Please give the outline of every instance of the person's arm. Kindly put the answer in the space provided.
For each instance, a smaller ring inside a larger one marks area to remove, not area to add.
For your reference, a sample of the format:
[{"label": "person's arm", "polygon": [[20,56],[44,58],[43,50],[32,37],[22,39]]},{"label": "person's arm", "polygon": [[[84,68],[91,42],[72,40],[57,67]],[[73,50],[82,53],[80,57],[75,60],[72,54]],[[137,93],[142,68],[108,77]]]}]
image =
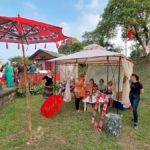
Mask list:
[{"label": "person's arm", "polygon": [[143,94],[144,93],[144,89],[142,84],[140,82],[140,94]]},{"label": "person's arm", "polygon": [[41,79],[44,80],[46,79],[46,76],[45,76]]},{"label": "person's arm", "polygon": [[144,94],[144,88],[143,88],[141,89],[140,90],[140,94]]}]

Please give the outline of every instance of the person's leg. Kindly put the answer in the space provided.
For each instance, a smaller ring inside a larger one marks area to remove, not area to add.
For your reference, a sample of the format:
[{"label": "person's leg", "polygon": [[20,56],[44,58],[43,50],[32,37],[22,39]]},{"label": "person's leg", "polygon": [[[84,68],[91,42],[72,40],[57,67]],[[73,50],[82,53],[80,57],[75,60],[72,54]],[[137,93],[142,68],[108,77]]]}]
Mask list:
[{"label": "person's leg", "polygon": [[134,96],[133,103],[133,112],[134,122],[134,126],[137,126],[138,124],[138,115],[137,110],[139,102],[139,96]]},{"label": "person's leg", "polygon": [[79,109],[80,98],[76,98],[75,100],[75,104],[76,110],[80,110]]},{"label": "person's leg", "polygon": [[133,99],[134,99],[132,95],[129,96],[131,97],[129,97],[132,108],[133,108]]}]

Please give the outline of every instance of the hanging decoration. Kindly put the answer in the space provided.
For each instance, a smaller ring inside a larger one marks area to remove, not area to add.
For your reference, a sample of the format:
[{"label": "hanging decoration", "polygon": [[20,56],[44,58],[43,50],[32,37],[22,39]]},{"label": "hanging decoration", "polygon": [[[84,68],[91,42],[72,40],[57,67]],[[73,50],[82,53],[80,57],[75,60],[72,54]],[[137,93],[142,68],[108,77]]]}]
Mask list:
[{"label": "hanging decoration", "polygon": [[8,43],[6,43],[6,49],[8,49]]},{"label": "hanging decoration", "polygon": [[60,47],[60,48],[64,48],[64,42],[62,40]]},{"label": "hanging decoration", "polygon": [[18,42],[18,49],[20,49],[20,44]]},{"label": "hanging decoration", "polygon": [[59,43],[57,41],[56,43],[56,47],[58,50],[59,46]]},{"label": "hanging decoration", "polygon": [[37,47],[35,43],[35,51]]},{"label": "hanging decoration", "polygon": [[73,43],[73,41],[71,37],[69,40],[69,44],[72,45]]},{"label": "hanging decoration", "polygon": [[127,32],[129,40],[131,40],[133,37],[133,32],[132,28],[129,28],[128,30],[128,34]]},{"label": "hanging decoration", "polygon": [[46,50],[47,46],[46,43],[45,43],[44,47]]}]

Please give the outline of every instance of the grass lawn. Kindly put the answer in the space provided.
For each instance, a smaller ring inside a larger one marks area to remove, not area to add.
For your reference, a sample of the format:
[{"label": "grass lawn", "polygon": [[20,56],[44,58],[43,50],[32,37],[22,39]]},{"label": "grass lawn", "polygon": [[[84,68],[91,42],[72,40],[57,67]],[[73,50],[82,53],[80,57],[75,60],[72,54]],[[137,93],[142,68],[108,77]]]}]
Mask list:
[{"label": "grass lawn", "polygon": [[[75,113],[74,108],[74,100],[70,103],[64,103],[62,110],[58,114],[55,118],[51,119],[47,119],[40,115],[39,110],[40,107],[43,102],[42,96],[32,96],[31,99],[32,112],[33,128],[33,133],[34,141],[33,145],[29,146],[26,145],[28,134],[27,130],[26,111],[26,103],[25,98],[17,98],[12,102],[6,105],[0,112],[0,150],[63,150],[146,150],[150,149],[150,116],[149,118],[150,110],[150,85],[149,87],[150,79],[150,63],[146,63],[146,62],[142,60],[137,63],[135,67],[135,71],[140,75],[145,88],[145,94],[141,98],[139,109],[139,129],[134,131],[133,126],[131,121],[132,113],[131,111],[119,111],[123,115],[122,122],[123,130],[121,136],[117,138],[116,137],[108,136],[105,132],[99,133],[96,132],[94,126],[90,124],[91,118],[91,113]],[[114,109],[110,111],[115,111]]]}]

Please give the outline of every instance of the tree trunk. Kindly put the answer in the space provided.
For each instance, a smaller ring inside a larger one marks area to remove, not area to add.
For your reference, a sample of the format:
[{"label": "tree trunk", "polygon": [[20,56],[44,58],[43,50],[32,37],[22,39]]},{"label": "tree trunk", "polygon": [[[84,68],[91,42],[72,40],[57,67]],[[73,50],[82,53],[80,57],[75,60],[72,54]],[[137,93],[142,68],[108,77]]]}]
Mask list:
[{"label": "tree trunk", "polygon": [[145,56],[147,56],[149,52],[148,47],[148,42],[147,45],[145,41],[145,44],[140,37],[137,30],[136,26],[134,26],[134,29],[135,33],[134,33],[137,40],[142,47],[145,53]]}]

